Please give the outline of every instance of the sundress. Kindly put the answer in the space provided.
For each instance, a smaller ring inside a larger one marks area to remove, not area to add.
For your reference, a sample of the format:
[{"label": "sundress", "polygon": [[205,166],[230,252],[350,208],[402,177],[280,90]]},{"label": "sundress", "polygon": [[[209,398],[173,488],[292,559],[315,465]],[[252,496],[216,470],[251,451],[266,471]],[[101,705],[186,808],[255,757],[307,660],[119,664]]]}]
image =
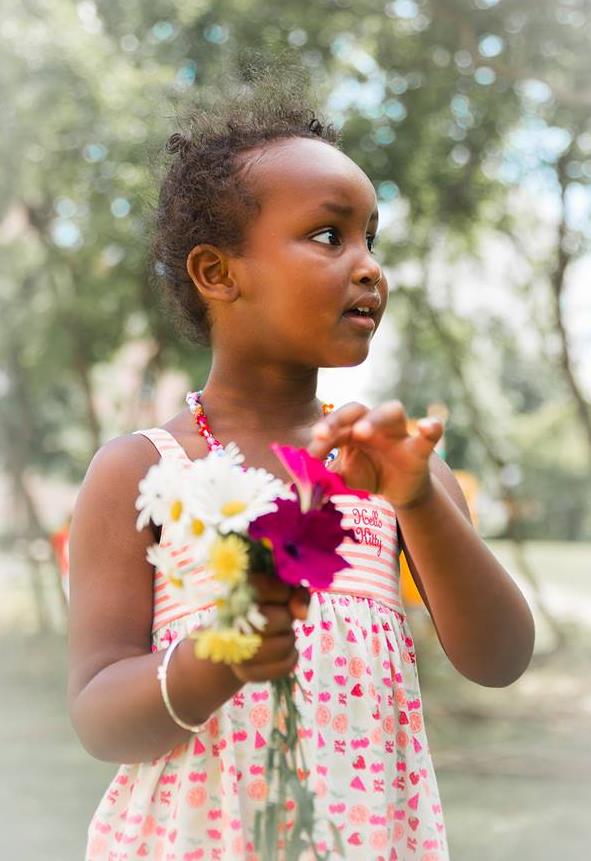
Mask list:
[{"label": "sundress", "polygon": [[[306,694],[296,688],[296,702],[303,717],[301,734],[311,785],[315,789],[316,848],[337,861],[449,861],[441,804],[424,725],[413,642],[400,599],[397,532],[394,509],[379,495],[361,500],[345,494],[334,499],[346,527],[354,530],[359,543],[346,539],[338,550],[353,566],[336,575],[330,590],[312,592],[307,621],[294,621],[299,660],[295,670]],[[208,719],[206,729],[151,763],[122,764],[100,803],[90,824],[85,861],[260,861],[253,844],[254,816],[264,806],[268,790],[263,771],[271,722],[271,683],[248,683]],[[155,571],[152,651],[163,650],[177,637],[211,621],[215,605],[194,608],[178,603],[161,571]],[[191,461],[173,435],[160,428],[142,430],[163,457]],[[336,852],[330,821],[339,831],[346,855]],[[191,565],[191,560],[183,557],[178,564]]]}]

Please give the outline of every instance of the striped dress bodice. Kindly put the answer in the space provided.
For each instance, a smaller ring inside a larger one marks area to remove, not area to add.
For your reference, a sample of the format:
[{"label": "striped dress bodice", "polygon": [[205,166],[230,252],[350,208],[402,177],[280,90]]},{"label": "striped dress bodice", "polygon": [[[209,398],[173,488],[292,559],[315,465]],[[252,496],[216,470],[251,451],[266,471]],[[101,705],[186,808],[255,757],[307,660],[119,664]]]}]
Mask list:
[{"label": "striped dress bodice", "polygon": [[[374,599],[394,610],[401,610],[399,590],[399,548],[395,513],[390,504],[377,495],[364,500],[352,495],[333,496],[333,502],[342,515],[342,527],[353,531],[356,541],[346,538],[337,550],[351,566],[336,574],[332,584],[326,591]],[[191,612],[213,606],[213,601],[190,607],[178,600],[168,578],[157,569],[154,576],[154,608],[152,630],[154,632]],[[150,439],[163,458],[173,458],[190,465],[191,461],[180,443],[167,431],[160,427],[136,431]],[[188,547],[180,547],[172,553],[178,556],[179,569],[192,578],[194,584],[206,587],[208,576],[204,566],[194,566]],[[164,528],[160,538],[160,545],[169,548],[170,544]]]}]

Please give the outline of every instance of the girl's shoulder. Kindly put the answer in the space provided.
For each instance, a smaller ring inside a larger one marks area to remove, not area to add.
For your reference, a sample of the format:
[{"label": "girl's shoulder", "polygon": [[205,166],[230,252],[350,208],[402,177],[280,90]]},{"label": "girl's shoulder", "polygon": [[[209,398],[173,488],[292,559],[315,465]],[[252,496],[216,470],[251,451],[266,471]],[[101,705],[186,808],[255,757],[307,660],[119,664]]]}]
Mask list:
[{"label": "girl's shoulder", "polygon": [[78,495],[71,522],[69,544],[70,564],[69,650],[70,654],[70,696],[75,699],[93,677],[105,667],[130,655],[149,651],[149,635],[153,611],[153,569],[147,558],[147,548],[156,541],[151,523],[138,530],[136,502],[139,483],[150,467],[159,460],[159,453],[148,438],[138,433],[115,437],[103,445],[93,457]]},{"label": "girl's shoulder", "polygon": [[131,433],[110,439],[93,456],[79,491],[73,513],[70,534],[70,542],[75,545],[79,536],[86,538],[89,529],[93,529],[99,520],[109,521],[110,535],[124,524],[128,528],[133,528],[137,514],[135,507],[139,484],[151,466],[159,461],[160,454],[148,438],[138,433]]},{"label": "girl's shoulder", "polygon": [[135,488],[150,467],[160,459],[160,453],[149,438],[139,431],[115,437],[104,444],[94,455],[89,465],[83,485],[87,483],[111,479],[118,476],[118,483],[135,482]]}]

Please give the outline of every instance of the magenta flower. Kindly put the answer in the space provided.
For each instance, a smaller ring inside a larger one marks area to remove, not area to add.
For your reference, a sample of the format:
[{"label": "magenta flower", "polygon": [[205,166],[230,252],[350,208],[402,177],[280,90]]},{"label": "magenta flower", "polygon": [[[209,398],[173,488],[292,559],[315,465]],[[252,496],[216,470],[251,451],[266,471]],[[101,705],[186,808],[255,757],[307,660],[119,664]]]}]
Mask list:
[{"label": "magenta flower", "polygon": [[368,498],[370,494],[365,491],[351,488],[346,485],[338,473],[328,470],[321,460],[310,455],[306,449],[284,446],[274,443],[270,447],[292,477],[298,493],[301,509],[304,513],[321,507],[331,496],[339,494],[352,494],[363,499]]},{"label": "magenta flower", "polygon": [[292,585],[304,585],[323,590],[328,588],[337,572],[351,566],[336,550],[346,536],[355,541],[354,531],[341,528],[341,515],[331,501],[327,502],[319,509],[302,511],[298,502],[277,498],[278,511],[264,515],[251,522],[249,526],[249,536],[256,541],[265,540],[270,543],[277,574],[284,581]]}]

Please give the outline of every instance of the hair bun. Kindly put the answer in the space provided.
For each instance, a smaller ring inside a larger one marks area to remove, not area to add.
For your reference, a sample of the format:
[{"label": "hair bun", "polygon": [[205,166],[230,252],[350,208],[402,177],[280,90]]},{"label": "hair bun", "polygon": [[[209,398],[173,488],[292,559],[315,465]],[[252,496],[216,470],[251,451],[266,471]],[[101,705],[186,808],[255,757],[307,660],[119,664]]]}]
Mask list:
[{"label": "hair bun", "polygon": [[308,128],[310,132],[316,135],[321,136],[323,132],[323,126],[319,119],[314,116],[309,123]]},{"label": "hair bun", "polygon": [[192,141],[181,133],[172,133],[167,142],[165,148],[167,153],[171,154],[175,154],[179,153],[182,157],[186,155],[192,145]]}]

